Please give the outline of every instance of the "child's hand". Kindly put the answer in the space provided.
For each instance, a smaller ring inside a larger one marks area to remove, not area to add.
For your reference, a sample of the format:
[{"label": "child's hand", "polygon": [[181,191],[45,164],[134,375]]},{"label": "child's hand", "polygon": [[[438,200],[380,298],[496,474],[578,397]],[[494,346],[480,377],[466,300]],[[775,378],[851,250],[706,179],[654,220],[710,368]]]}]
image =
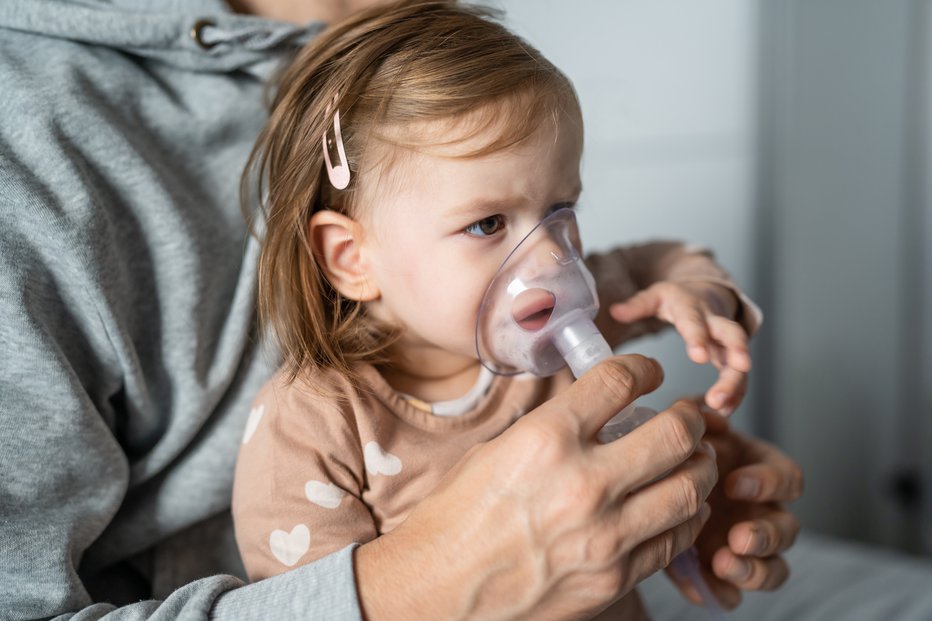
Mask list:
[{"label": "child's hand", "polygon": [[719,380],[707,391],[705,398],[707,405],[727,416],[735,410],[742,400],[746,391],[747,375],[751,368],[751,359],[747,348],[748,336],[743,327],[731,318],[738,302],[731,290],[715,283],[699,282],[680,283],[666,281],[655,284],[639,292],[624,302],[612,305],[608,311],[616,321],[629,323],[651,317],[655,317],[673,325],[685,341],[688,358],[699,364],[710,362],[720,371]]}]

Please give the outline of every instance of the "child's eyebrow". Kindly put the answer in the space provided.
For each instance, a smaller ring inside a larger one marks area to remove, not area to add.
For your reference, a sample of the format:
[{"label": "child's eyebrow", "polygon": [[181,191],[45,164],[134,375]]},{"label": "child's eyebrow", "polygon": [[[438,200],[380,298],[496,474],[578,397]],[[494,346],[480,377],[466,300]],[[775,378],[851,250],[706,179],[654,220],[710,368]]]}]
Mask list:
[{"label": "child's eyebrow", "polygon": [[454,216],[469,216],[477,214],[484,214],[505,211],[527,204],[528,198],[524,196],[512,196],[510,197],[481,198],[451,207],[448,211],[449,215]]},{"label": "child's eyebrow", "polygon": [[[452,216],[471,216],[477,214],[488,214],[520,207],[530,203],[529,197],[522,195],[513,195],[515,196],[481,198],[451,207],[447,213]],[[582,192],[582,182],[578,180],[569,191],[559,195],[561,200],[576,199]]]}]

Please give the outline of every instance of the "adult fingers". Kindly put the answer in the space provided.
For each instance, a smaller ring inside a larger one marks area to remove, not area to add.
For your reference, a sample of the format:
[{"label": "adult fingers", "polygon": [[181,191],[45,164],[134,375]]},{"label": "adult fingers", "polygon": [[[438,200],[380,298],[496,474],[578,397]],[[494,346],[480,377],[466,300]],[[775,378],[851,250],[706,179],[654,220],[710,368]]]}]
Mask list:
[{"label": "adult fingers", "polygon": [[728,546],[734,554],[743,556],[768,557],[786,550],[793,545],[800,530],[800,523],[797,517],[791,513],[780,509],[776,509],[770,513],[760,516],[755,519],[737,523],[730,528],[728,534]]},{"label": "adult fingers", "polygon": [[804,484],[804,477],[799,465],[776,448],[762,440],[747,438],[746,460],[753,463],[733,470],[726,479],[724,486],[726,496],[733,499],[757,502],[787,502],[796,500],[802,495]]},{"label": "adult fingers", "polygon": [[716,576],[742,590],[774,590],[783,584],[789,576],[789,568],[785,560],[779,556],[773,556],[765,558],[758,558],[735,555],[729,548],[721,548],[714,555],[712,561],[712,569]]},{"label": "adult fingers", "polygon": [[629,564],[634,574],[648,576],[668,566],[676,556],[692,546],[710,514],[708,505],[704,504],[699,514],[678,525],[671,528],[637,545],[631,552],[629,556]]},{"label": "adult fingers", "polygon": [[664,477],[626,496],[620,509],[619,524],[625,532],[639,533],[643,537],[651,538],[698,515],[703,516],[703,523],[709,512],[709,506],[705,501],[717,482],[718,476],[714,451],[707,442],[686,461]]},{"label": "adult fingers", "polygon": [[[622,495],[649,483],[680,465],[695,452],[705,431],[705,419],[693,401],[680,400],[625,436],[611,442],[593,447],[593,466],[601,469],[605,480],[614,482],[613,492]],[[697,503],[692,509],[696,512],[699,507]]]},{"label": "adult fingers", "polygon": [[663,380],[663,369],[655,360],[636,354],[621,355],[601,362],[584,374],[569,388],[550,401],[551,406],[544,406],[551,416],[561,417],[570,416],[577,420],[582,438],[593,438],[606,422],[638,397],[655,390]]},{"label": "adult fingers", "polygon": [[[742,598],[741,591],[732,584],[717,577],[710,571],[703,571],[703,578],[718,602],[726,610],[731,610],[739,605]],[[677,588],[688,600],[697,605],[703,604],[701,595],[689,576],[680,574],[675,563],[666,568],[666,573]]]}]

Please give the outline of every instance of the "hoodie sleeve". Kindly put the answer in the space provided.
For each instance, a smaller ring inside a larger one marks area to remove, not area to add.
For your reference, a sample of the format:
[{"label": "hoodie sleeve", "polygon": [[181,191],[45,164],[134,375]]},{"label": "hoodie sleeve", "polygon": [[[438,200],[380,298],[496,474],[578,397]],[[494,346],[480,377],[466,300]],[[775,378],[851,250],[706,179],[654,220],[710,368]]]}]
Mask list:
[{"label": "hoodie sleeve", "polygon": [[[156,505],[154,519],[133,525],[127,499],[133,495],[133,460],[127,453],[125,416],[144,416],[144,412],[127,412],[118,356],[110,341],[102,313],[87,293],[95,285],[84,280],[87,269],[62,230],[39,223],[38,215],[48,216],[48,210],[30,209],[25,196],[10,191],[0,179],[0,357],[0,575],[0,618],[144,619],[148,618],[223,619],[259,618],[275,609],[274,619],[359,619],[351,546],[293,572],[248,586],[231,574],[206,577],[175,588],[159,601],[148,600],[121,607],[103,602],[95,589],[101,579],[88,581],[107,560],[153,536],[147,529],[197,508],[204,499],[189,498],[187,502]],[[131,581],[129,575],[111,571],[106,581]],[[122,526],[120,537],[106,537],[117,522]],[[217,553],[204,545],[198,554],[206,556]],[[150,488],[165,484],[157,478]]]},{"label": "hoodie sleeve", "polygon": [[[89,605],[92,601],[77,574],[84,553],[116,513],[129,481],[129,464],[108,422],[112,415],[101,406],[119,389],[108,347],[95,306],[72,292],[81,288],[73,257],[61,251],[61,239],[52,227],[38,227],[26,198],[15,202],[0,192],[0,341],[4,352],[0,356],[0,473],[0,602],[17,612],[16,618],[45,617]],[[56,254],[56,263],[47,255]]]},{"label": "hoodie sleeve", "polygon": [[[229,510],[234,458],[251,397],[265,379],[258,355],[250,354],[253,274],[244,262],[244,228],[237,204],[210,188],[232,186],[254,136],[240,111],[258,98],[259,86],[236,98],[210,87],[247,88],[223,75],[201,76],[183,72],[181,77],[206,83],[204,88],[172,91],[164,78],[138,71],[130,55],[52,38],[47,40],[4,28],[0,42],[0,242],[0,619],[128,619],[359,618],[351,546],[296,571],[248,586],[239,576],[234,547],[217,549],[211,529]],[[188,131],[189,143],[212,145],[212,151],[160,153],[155,131],[202,126],[207,137]],[[214,114],[170,97],[204,94],[231,106]],[[194,530],[206,536],[179,553],[174,541]],[[139,116],[157,106],[159,96],[172,116],[160,120]],[[40,3],[3,3],[0,18]],[[226,121],[242,135],[202,121],[207,116]],[[64,3],[46,3],[50,17]],[[189,170],[199,183],[185,181]]]}]

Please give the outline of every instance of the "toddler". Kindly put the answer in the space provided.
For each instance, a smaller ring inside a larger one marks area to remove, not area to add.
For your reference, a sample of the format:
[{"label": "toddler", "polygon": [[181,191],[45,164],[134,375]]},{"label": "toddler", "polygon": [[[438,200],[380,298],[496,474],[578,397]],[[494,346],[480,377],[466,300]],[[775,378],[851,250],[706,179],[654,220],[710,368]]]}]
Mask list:
[{"label": "toddler", "polygon": [[[541,220],[557,209],[575,207],[582,189],[579,172],[583,133],[580,107],[570,81],[539,53],[479,10],[449,2],[400,2],[362,13],[327,30],[307,46],[281,76],[269,122],[260,137],[244,180],[244,194],[263,196],[259,297],[260,320],[279,345],[284,364],[256,398],[237,464],[233,503],[237,539],[249,577],[257,581],[393,530],[470,447],[495,437],[522,415],[570,385],[568,370],[547,378],[495,376],[476,360],[475,321],[486,287],[511,249]],[[722,374],[706,396],[709,404],[727,413],[739,403],[750,362],[745,345],[759,318],[708,254],[673,243],[650,243],[587,258],[603,304],[597,322],[612,345],[671,323],[682,333],[693,361],[716,363]]]}]

